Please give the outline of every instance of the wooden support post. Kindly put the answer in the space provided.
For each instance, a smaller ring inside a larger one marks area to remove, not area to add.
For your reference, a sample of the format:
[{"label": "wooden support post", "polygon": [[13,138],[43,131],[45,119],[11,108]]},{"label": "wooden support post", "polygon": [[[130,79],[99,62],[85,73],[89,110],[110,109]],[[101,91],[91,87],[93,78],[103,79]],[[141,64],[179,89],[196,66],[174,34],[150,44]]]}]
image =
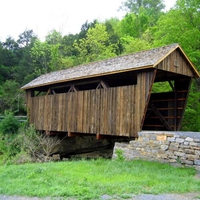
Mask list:
[{"label": "wooden support post", "polygon": [[168,81],[174,93],[174,131],[177,131],[177,92],[175,86],[170,82],[172,81]]},{"label": "wooden support post", "polygon": [[175,89],[174,90],[174,131],[177,131],[177,93]]},{"label": "wooden support post", "polygon": [[153,112],[157,115],[160,120],[168,131],[172,131],[172,130],[169,124],[162,115],[153,104],[151,104],[151,108]]}]

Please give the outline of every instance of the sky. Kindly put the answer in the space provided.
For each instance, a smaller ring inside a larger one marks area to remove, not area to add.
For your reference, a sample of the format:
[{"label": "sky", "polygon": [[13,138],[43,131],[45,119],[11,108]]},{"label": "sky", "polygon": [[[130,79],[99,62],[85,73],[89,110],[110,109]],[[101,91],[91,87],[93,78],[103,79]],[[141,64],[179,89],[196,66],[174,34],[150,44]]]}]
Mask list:
[{"label": "sky", "polygon": [[[14,39],[18,39],[18,35],[24,32],[26,29],[29,30],[33,29],[34,33],[40,38],[38,39],[44,40],[45,36],[52,30],[56,30],[62,33],[62,35],[66,35],[70,33],[74,34],[79,32],[82,26],[86,21],[91,22],[95,19],[97,19],[100,21],[114,17],[121,19],[126,13],[122,11],[118,11],[120,5],[123,0],[56,0],[58,1],[52,0],[0,0],[0,41],[4,41],[9,36],[13,37]],[[168,10],[175,4],[176,0],[165,0],[166,10]]]}]

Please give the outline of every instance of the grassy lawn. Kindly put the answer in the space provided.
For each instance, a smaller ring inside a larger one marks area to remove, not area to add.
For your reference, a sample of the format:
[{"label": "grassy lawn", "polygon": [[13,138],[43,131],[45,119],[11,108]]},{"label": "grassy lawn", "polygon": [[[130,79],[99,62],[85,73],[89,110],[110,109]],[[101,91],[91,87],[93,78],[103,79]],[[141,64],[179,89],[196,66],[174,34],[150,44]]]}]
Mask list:
[{"label": "grassy lawn", "polygon": [[153,194],[164,193],[177,193],[196,192],[200,190],[200,180],[194,178],[196,171],[192,168],[176,168],[169,165],[152,162],[142,161],[114,161],[99,159],[101,160],[86,160],[62,162],[52,163],[54,162],[47,163],[16,165],[8,165],[0,166],[0,194],[26,196],[34,196],[43,197],[48,196],[53,197],[57,196],[68,197],[74,197],[84,199],[97,199],[104,194],[112,195],[116,194],[122,196],[125,194],[132,194],[149,193]]}]

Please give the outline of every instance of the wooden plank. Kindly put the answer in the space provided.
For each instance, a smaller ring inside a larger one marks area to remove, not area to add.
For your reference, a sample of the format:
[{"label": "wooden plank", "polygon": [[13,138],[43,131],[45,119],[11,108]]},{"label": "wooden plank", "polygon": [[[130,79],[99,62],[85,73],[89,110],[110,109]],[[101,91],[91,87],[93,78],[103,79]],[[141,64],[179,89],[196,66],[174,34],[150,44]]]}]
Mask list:
[{"label": "wooden plank", "polygon": [[96,112],[95,117],[96,133],[99,134],[100,134],[100,116],[101,104],[100,100],[101,96],[101,90],[99,89],[97,90],[95,90],[95,112],[96,110],[95,114]]}]

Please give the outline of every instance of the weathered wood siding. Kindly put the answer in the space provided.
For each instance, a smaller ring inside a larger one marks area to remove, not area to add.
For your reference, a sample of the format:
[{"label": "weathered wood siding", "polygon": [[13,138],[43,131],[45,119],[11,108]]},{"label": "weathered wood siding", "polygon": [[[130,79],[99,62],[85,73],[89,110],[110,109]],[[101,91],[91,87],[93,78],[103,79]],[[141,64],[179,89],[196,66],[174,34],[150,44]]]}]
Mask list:
[{"label": "weathered wood siding", "polygon": [[180,51],[180,50],[177,49],[170,54],[162,61],[158,64],[157,68],[162,70],[171,72],[188,76],[193,77],[195,77],[195,73],[194,72],[190,66],[190,64],[183,55]]},{"label": "weathered wood siding", "polygon": [[134,137],[137,137],[137,133],[141,130],[141,122],[147,102],[154,72],[142,72],[138,74],[137,85],[110,88],[106,89],[99,89],[74,92],[42,96],[28,98],[28,105],[30,112],[30,123],[35,125],[38,130],[56,131],[88,133]]}]

